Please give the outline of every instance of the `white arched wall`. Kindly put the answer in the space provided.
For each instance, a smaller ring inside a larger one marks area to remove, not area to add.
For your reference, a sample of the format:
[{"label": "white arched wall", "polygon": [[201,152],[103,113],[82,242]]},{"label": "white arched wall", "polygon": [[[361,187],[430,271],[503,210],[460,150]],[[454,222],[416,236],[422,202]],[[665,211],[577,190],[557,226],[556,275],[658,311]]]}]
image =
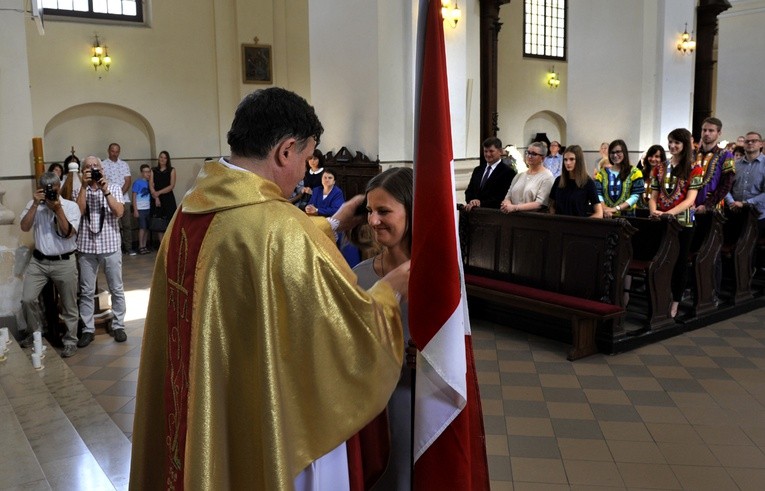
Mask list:
[{"label": "white arched wall", "polygon": [[523,140],[519,146],[525,147],[532,142],[537,133],[545,133],[550,141],[566,142],[566,145],[570,144],[566,139],[566,123],[562,116],[552,111],[543,110],[534,114],[526,120],[523,130]]},{"label": "white arched wall", "polygon": [[134,110],[119,105],[107,103],[87,103],[70,107],[52,117],[45,126],[44,137],[45,153],[48,161],[60,161],[69,155],[72,145],[80,160],[89,155],[95,155],[105,159],[107,155],[107,147],[112,142],[120,143],[123,159],[128,161],[134,173],[137,173],[140,163],[131,162],[130,156],[150,156],[156,153],[155,133],[149,121]]}]

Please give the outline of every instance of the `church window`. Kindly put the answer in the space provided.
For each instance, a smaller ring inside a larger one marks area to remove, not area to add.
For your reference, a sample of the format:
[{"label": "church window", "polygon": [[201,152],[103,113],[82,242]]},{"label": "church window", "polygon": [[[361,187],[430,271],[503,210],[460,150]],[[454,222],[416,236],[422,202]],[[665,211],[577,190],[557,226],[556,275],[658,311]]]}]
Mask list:
[{"label": "church window", "polygon": [[523,31],[524,41],[524,56],[561,60],[566,60],[566,0],[524,0],[524,27]]},{"label": "church window", "polygon": [[135,23],[143,23],[143,0],[41,0],[44,16],[59,16],[71,18],[82,18]]}]

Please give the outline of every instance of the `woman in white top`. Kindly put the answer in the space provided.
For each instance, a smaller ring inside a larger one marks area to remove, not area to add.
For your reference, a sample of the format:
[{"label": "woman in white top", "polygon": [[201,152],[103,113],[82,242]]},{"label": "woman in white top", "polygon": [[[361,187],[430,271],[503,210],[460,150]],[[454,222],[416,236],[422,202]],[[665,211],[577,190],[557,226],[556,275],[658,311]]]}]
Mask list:
[{"label": "woman in white top", "polygon": [[550,193],[554,180],[553,174],[543,166],[544,158],[547,153],[547,145],[543,142],[533,142],[525,152],[525,161],[528,168],[525,172],[518,174],[513,180],[505,198],[500,205],[500,210],[505,213],[510,213],[520,211],[537,211],[548,205]]}]

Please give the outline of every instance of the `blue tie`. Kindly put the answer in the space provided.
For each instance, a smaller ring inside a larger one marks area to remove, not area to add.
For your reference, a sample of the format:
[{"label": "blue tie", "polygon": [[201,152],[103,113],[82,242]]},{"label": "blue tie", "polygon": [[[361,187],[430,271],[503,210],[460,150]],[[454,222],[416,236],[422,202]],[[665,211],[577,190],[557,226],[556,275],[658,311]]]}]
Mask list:
[{"label": "blue tie", "polygon": [[485,184],[488,179],[491,172],[491,166],[487,164],[487,167],[480,184],[480,187],[482,190]]}]

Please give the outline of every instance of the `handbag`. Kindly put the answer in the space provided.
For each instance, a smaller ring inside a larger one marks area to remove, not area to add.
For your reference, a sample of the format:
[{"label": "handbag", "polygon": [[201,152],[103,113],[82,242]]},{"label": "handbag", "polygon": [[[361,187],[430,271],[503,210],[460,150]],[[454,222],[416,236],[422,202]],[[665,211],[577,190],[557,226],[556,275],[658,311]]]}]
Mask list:
[{"label": "handbag", "polygon": [[168,222],[167,218],[160,216],[152,216],[150,220],[149,227],[150,230],[156,232],[165,232],[168,226]]}]

